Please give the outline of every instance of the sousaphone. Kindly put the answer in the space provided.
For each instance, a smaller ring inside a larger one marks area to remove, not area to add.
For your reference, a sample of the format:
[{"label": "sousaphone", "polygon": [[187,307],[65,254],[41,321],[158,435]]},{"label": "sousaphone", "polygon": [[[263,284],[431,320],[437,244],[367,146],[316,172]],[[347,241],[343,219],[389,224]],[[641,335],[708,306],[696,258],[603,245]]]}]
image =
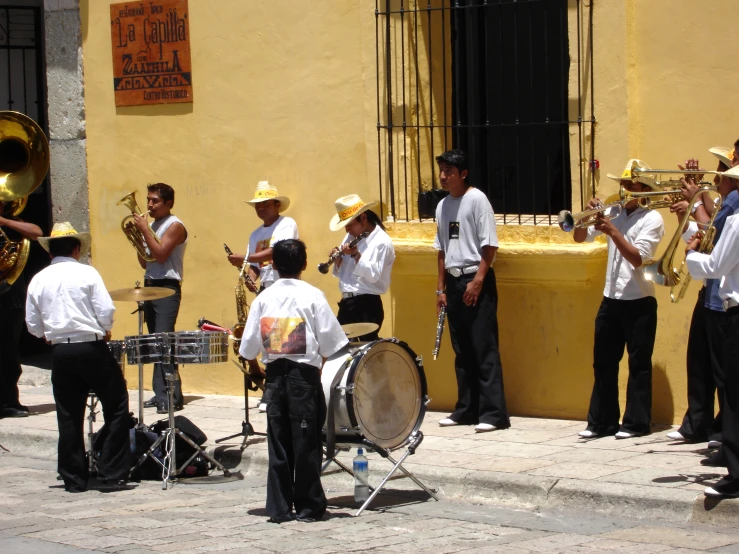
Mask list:
[{"label": "sousaphone", "polygon": [[[0,200],[3,204],[1,213],[5,217],[17,217],[25,207],[29,194],[39,187],[48,172],[50,157],[47,137],[35,121],[23,114],[12,111],[0,111]],[[0,294],[6,293],[21,274],[27,262],[30,250],[30,241],[24,238],[17,241],[11,240],[0,226]]]}]

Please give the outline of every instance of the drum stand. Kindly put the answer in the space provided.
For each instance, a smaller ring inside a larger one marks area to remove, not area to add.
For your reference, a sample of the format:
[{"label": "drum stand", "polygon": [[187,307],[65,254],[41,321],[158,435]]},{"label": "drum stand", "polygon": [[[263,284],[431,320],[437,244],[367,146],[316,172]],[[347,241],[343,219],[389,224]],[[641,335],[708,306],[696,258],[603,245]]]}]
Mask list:
[{"label": "drum stand", "polygon": [[[403,467],[403,463],[408,456],[414,454],[416,449],[421,443],[423,439],[423,433],[419,430],[412,434],[406,450],[397,462],[391,455],[388,450],[378,446],[371,441],[363,439],[362,444],[376,452],[393,464],[392,468],[382,480],[376,488],[369,487],[372,491],[369,497],[362,505],[355,514],[355,517],[360,515],[369,505],[384,487],[396,471],[399,470],[404,474],[401,478],[410,478],[417,485],[435,500],[439,500],[434,491],[425,486],[418,478],[409,471]],[[335,458],[340,450],[334,450],[333,456],[326,451],[326,460],[321,469],[322,474],[332,462],[336,463],[342,470],[354,476],[354,472],[341,462]]]},{"label": "drum stand", "polygon": [[[207,453],[205,449],[197,444],[175,426],[174,415],[174,382],[180,379],[177,369],[173,373],[166,374],[168,399],[168,428],[163,431],[161,435],[138,460],[134,470],[144,463],[147,457],[154,459],[163,468],[162,479],[162,490],[167,490],[168,486],[196,456],[201,455],[217,468],[223,471],[224,477],[230,477],[230,473],[224,466]],[[195,451],[178,469],[176,459],[176,436],[178,436],[190,445]],[[157,459],[152,452],[164,442],[165,457],[163,462]]]},{"label": "drum stand", "polygon": [[[143,368],[144,364],[139,360],[138,367],[138,380],[139,382],[138,393],[139,411],[138,428],[146,427],[144,421],[144,400],[143,377],[144,373]],[[140,337],[143,333],[144,315],[144,302],[137,302],[138,322],[138,334]],[[136,286],[138,289],[139,283],[137,280]]]},{"label": "drum stand", "polygon": [[267,434],[262,432],[256,432],[250,422],[249,415],[248,392],[250,390],[256,390],[255,386],[246,371],[245,363],[243,361],[244,371],[244,421],[242,421],[242,428],[240,432],[215,440],[217,444],[234,438],[239,436],[243,436],[243,440],[239,450],[243,451],[247,447],[247,443],[250,436],[267,436]]}]

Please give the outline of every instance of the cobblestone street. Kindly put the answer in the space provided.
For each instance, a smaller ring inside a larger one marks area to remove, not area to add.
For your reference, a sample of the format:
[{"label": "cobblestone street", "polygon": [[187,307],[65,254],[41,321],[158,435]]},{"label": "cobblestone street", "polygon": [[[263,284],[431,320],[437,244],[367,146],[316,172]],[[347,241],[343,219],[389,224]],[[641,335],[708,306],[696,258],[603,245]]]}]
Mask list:
[{"label": "cobblestone street", "polygon": [[265,494],[264,475],[258,474],[227,482],[221,477],[209,478],[211,482],[185,481],[164,492],[158,482],[135,483],[127,490],[94,489],[80,494],[67,494],[56,479],[55,461],[4,454],[0,460],[0,542],[3,554],[27,553],[112,552],[300,552],[304,554],[343,552],[573,552],[739,552],[739,531],[715,528],[699,524],[670,524],[563,513],[536,513],[456,501],[426,502],[422,493],[406,492],[401,495],[383,495],[384,509],[374,509],[354,518],[351,482],[348,477],[345,490],[328,489],[329,504],[328,518],[318,523],[269,524],[263,511]]}]

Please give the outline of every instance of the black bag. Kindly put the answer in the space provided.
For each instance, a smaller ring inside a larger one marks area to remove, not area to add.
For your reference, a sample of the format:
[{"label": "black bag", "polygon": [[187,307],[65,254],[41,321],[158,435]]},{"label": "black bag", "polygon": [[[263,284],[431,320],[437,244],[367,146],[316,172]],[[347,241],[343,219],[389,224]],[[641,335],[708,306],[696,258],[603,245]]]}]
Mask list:
[{"label": "black bag", "polygon": [[[179,430],[200,447],[207,441],[207,437],[200,428],[193,423],[185,416],[175,416],[175,427]],[[189,459],[196,451],[191,445],[179,436],[176,436],[175,440],[176,456],[176,464],[179,467]],[[158,436],[168,427],[168,419],[163,419],[151,425],[150,430]]]},{"label": "black bag", "polygon": [[426,191],[419,191],[418,196],[418,211],[420,219],[430,219],[434,218],[437,205],[443,198],[449,194],[448,192],[441,189],[434,189]]}]

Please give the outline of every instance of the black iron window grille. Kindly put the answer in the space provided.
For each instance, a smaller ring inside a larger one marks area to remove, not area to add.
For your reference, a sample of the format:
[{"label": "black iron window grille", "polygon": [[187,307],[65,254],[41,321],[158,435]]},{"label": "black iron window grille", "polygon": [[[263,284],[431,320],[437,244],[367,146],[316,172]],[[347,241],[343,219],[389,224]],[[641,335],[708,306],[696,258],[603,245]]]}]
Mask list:
[{"label": "black iron window grille", "polygon": [[43,21],[41,7],[23,7],[0,5],[0,110],[12,110],[22,112],[38,122],[42,128],[46,128],[45,111],[44,74],[42,44]]},{"label": "black iron window grille", "polygon": [[[377,138],[380,198],[386,219],[405,221],[434,217],[429,208],[429,198],[437,200],[438,178],[435,157],[450,147],[466,150],[470,163],[470,182],[488,194],[501,223],[552,224],[561,209],[572,209],[572,167],[579,168],[581,198],[585,198],[585,186],[584,152],[589,140],[589,159],[593,159],[592,7],[588,5],[590,77],[584,91],[581,68],[583,13],[580,0],[376,0]],[[569,95],[572,71],[577,71],[577,104]],[[573,165],[569,156],[576,126],[578,158]],[[573,18],[577,23],[577,47],[570,43],[569,28]],[[590,118],[583,117],[587,92],[590,100]],[[590,124],[590,136],[585,136],[585,124]]]}]

